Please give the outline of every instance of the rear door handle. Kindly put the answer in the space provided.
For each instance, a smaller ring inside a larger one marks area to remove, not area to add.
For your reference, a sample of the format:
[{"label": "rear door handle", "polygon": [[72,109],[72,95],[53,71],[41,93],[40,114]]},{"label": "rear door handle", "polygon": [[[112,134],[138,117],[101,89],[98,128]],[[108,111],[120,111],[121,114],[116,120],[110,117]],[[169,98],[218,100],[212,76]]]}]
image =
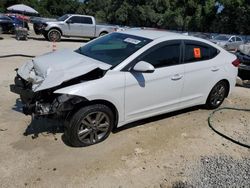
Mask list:
[{"label": "rear door handle", "polygon": [[219,71],[219,68],[217,67],[213,67],[211,70],[214,72]]},{"label": "rear door handle", "polygon": [[175,75],[170,79],[175,81],[177,80],[180,80],[183,76],[184,75],[177,74]]}]

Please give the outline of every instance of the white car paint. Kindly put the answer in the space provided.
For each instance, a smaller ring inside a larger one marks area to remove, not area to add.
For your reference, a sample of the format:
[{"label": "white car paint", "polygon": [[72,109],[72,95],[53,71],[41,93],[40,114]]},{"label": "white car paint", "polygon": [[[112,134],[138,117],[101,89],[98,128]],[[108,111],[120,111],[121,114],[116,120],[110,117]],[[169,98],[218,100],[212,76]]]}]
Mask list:
[{"label": "white car paint", "polygon": [[46,89],[54,87],[61,84],[65,81],[85,74],[97,68],[104,69],[102,70],[107,70],[112,66],[93,59],[76,53],[72,50],[66,49],[62,49],[64,50],[57,51],[53,53],[49,53],[35,58],[31,61],[21,67],[18,71],[19,75],[26,80],[31,80],[33,84],[33,91],[37,92]]},{"label": "white car paint", "polygon": [[[108,70],[106,74],[102,78],[88,81],[57,90],[53,93],[81,96],[91,101],[96,100],[104,100],[113,104],[117,110],[118,114],[118,127],[133,121],[156,115],[189,107],[201,104],[205,104],[210,91],[217,82],[224,79],[228,81],[231,89],[235,86],[237,74],[237,68],[231,64],[237,57],[229,53],[211,42],[198,38],[172,33],[162,31],[146,30],[128,30],[121,33],[152,39],[153,41],[146,45],[130,56],[110,71],[108,66],[104,66],[100,61],[93,66],[82,73],[84,74],[103,65],[101,68]],[[162,42],[172,40],[190,40],[199,41],[214,47],[221,52],[214,58],[209,60],[166,67],[158,68],[152,73],[142,73],[131,71],[122,71],[126,66],[137,57],[147,50]],[[78,73],[72,73],[71,78],[80,74],[76,69],[71,69]],[[47,87],[51,87],[51,78],[48,83]],[[42,89],[47,89],[44,83]],[[55,78],[60,78],[61,73]],[[94,60],[84,59],[90,62]],[[55,70],[54,74],[58,74]],[[46,76],[42,79],[46,80]]]}]

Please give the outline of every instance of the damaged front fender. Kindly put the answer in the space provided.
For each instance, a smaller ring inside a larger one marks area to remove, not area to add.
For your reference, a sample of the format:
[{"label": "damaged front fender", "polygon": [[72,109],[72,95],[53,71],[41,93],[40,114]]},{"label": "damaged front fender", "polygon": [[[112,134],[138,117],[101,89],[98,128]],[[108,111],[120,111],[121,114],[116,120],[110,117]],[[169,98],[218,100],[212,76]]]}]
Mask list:
[{"label": "damaged front fender", "polygon": [[81,103],[83,102],[87,102],[88,100],[82,97],[71,95],[63,94],[56,98],[55,99],[52,103],[41,103],[37,102],[34,110],[36,115],[42,116],[44,115],[48,115],[55,114],[59,115],[65,112],[67,112],[73,110],[76,105]]}]

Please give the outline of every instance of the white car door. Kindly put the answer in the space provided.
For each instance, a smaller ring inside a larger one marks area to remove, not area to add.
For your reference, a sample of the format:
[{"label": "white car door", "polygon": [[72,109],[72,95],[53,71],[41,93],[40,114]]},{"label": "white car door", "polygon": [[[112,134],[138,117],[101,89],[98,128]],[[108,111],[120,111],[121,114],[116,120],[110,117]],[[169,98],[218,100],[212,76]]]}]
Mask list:
[{"label": "white car door", "polygon": [[184,42],[185,46],[184,47],[184,65],[185,73],[184,82],[184,86],[181,98],[181,103],[182,107],[187,107],[197,105],[203,103],[206,99],[209,93],[211,88],[218,78],[218,74],[219,75],[223,69],[223,62],[216,61],[214,58],[219,52],[217,49],[211,46],[204,43],[195,41],[188,40]]},{"label": "white car door", "polygon": [[85,37],[95,37],[95,27],[96,29],[95,23],[94,23],[92,18],[90,17],[82,17],[82,36]]},{"label": "white car door", "polygon": [[236,41],[236,37],[232,36],[229,40],[228,45],[227,43],[228,49],[229,50],[234,50],[235,49],[237,45]]},{"label": "white car door", "polygon": [[147,51],[132,62],[135,66],[135,64],[140,61],[144,61],[151,64],[155,67],[155,71],[152,73],[146,73],[136,72],[130,69],[130,71],[126,72],[125,105],[125,116],[127,120],[135,120],[153,115],[164,113],[169,111],[174,110],[179,108],[179,99],[183,86],[183,82],[184,66],[180,63],[181,45],[181,41],[170,41],[159,44]]},{"label": "white car door", "polygon": [[74,16],[70,17],[66,22],[66,25],[64,27],[64,35],[69,36],[83,36],[83,30],[82,17],[80,16]]}]

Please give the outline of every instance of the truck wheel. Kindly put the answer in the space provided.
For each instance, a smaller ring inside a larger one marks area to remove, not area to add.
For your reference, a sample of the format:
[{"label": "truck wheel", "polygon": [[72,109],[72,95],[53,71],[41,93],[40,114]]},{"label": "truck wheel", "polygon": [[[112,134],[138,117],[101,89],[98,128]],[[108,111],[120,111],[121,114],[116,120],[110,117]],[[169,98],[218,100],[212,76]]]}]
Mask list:
[{"label": "truck wheel", "polygon": [[105,35],[109,33],[105,32],[101,32],[99,36],[100,37]]},{"label": "truck wheel", "polygon": [[74,114],[69,123],[70,124],[66,126],[65,135],[70,144],[75,147],[83,147],[93,145],[101,142],[105,140],[109,135],[114,125],[114,115],[111,109],[105,105],[99,104],[96,104],[88,106],[82,108]]},{"label": "truck wheel", "polygon": [[212,89],[207,99],[206,103],[206,107],[209,109],[215,109],[219,107],[223,102],[226,97],[227,94],[229,89],[228,86],[225,81],[221,81],[217,83]]},{"label": "truck wheel", "polygon": [[54,41],[55,42],[59,42],[61,39],[61,32],[57,29],[53,29],[49,30],[49,31],[47,35],[48,40],[52,42]]}]

